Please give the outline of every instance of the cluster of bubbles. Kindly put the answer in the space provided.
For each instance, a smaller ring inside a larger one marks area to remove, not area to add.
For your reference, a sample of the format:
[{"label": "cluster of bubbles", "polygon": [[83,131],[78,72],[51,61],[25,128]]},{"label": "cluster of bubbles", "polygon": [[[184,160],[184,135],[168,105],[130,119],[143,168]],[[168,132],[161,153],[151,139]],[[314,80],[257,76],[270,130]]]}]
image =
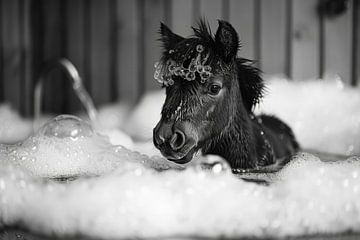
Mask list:
[{"label": "cluster of bubbles", "polygon": [[[195,81],[197,72],[200,77],[200,82],[205,83],[212,75],[211,71],[212,69],[210,65],[205,65],[209,57],[209,52],[202,60],[201,56],[204,51],[204,46],[200,44],[196,46],[197,56],[191,59],[190,63],[187,68],[184,66],[185,60],[182,64],[171,59],[167,61],[164,64],[159,62],[155,62],[155,69],[154,78],[160,83],[166,86],[173,85],[174,81],[173,76],[178,76],[188,81]],[[176,50],[169,50],[170,55]]]}]

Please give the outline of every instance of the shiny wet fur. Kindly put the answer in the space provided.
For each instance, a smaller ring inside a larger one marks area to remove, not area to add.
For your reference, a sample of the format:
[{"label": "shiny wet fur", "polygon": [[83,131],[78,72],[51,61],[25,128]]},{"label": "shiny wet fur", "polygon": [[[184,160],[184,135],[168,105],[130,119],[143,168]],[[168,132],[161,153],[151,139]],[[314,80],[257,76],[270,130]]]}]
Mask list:
[{"label": "shiny wet fur", "polygon": [[300,148],[291,130],[284,122],[273,116],[255,116],[252,109],[258,104],[262,97],[264,89],[264,83],[258,70],[252,66],[252,61],[237,57],[239,46],[238,34],[228,22],[221,21],[214,37],[205,21],[200,21],[198,28],[193,28],[195,34],[188,38],[181,37],[162,24],[160,29],[161,39],[164,49],[155,77],[161,82],[166,89],[166,98],[163,106],[161,119],[154,129],[154,144],[166,158],[180,164],[190,162],[197,150],[205,154],[215,154],[224,157],[233,169],[248,169],[270,171],[277,171]]}]

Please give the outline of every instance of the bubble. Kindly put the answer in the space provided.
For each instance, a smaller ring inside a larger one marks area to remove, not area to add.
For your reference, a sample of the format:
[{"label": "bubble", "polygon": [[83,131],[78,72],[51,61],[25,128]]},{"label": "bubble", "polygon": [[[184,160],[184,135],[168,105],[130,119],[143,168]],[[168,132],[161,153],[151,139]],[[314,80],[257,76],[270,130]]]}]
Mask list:
[{"label": "bubble", "polygon": [[195,73],[193,72],[188,72],[186,76],[186,79],[189,81],[195,80]]},{"label": "bubble", "polygon": [[94,133],[90,124],[73,115],[59,115],[52,120],[47,123],[38,131],[38,135],[41,135],[49,137],[64,138],[69,138],[76,141],[80,137],[91,137]]},{"label": "bubble", "polygon": [[201,76],[202,79],[207,80],[209,77],[210,79],[210,73],[206,72],[202,72],[200,76]]},{"label": "bubble", "polygon": [[192,61],[189,66],[188,68],[190,72],[195,72],[196,70],[196,66],[194,62],[195,61]]},{"label": "bubble", "polygon": [[204,51],[204,46],[200,44],[196,46],[196,51],[200,53]]},{"label": "bubble", "polygon": [[170,78],[168,81],[168,83],[169,85],[173,85],[174,84],[174,80]]},{"label": "bubble", "polygon": [[196,67],[196,71],[200,73],[203,72],[203,66],[201,65],[197,65]]},{"label": "bubble", "polygon": [[205,65],[207,66],[204,66],[204,71],[209,72],[211,72],[212,69],[211,68],[209,65]]},{"label": "bubble", "polygon": [[214,175],[225,173],[231,173],[231,168],[227,162],[222,158],[220,156],[214,155],[208,155],[204,157],[202,157],[198,160],[200,161],[195,161],[197,162],[195,166],[196,168],[200,167],[200,169],[210,170]]}]

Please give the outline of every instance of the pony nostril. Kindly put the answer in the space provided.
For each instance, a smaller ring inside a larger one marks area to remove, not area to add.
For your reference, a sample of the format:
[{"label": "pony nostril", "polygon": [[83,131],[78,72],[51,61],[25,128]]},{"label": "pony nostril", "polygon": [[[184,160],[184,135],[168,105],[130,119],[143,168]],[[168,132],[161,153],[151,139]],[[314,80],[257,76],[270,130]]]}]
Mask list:
[{"label": "pony nostril", "polygon": [[155,146],[158,146],[164,143],[165,142],[165,138],[164,137],[160,135],[156,136],[154,134],[154,142]]},{"label": "pony nostril", "polygon": [[176,151],[177,150],[181,149],[184,146],[185,142],[185,134],[182,132],[178,130],[177,129],[171,138],[170,141],[170,145],[172,149]]}]

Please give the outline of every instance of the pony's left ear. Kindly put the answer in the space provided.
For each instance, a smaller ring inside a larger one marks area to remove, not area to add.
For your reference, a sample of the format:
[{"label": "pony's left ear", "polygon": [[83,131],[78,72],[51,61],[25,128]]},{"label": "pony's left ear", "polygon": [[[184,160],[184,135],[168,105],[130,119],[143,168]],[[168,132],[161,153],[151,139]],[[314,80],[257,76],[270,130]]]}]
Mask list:
[{"label": "pony's left ear", "polygon": [[225,62],[229,62],[231,60],[235,57],[236,57],[239,46],[239,40],[238,35],[234,28],[233,29],[232,25],[225,21],[219,20],[218,19],[219,26],[216,33],[215,37],[215,41],[220,53],[221,53],[223,58]]},{"label": "pony's left ear", "polygon": [[160,39],[163,43],[165,50],[167,50],[167,51],[175,47],[175,45],[184,39],[184,38],[172,32],[165,24],[161,23],[159,32],[161,36],[161,39]]}]

